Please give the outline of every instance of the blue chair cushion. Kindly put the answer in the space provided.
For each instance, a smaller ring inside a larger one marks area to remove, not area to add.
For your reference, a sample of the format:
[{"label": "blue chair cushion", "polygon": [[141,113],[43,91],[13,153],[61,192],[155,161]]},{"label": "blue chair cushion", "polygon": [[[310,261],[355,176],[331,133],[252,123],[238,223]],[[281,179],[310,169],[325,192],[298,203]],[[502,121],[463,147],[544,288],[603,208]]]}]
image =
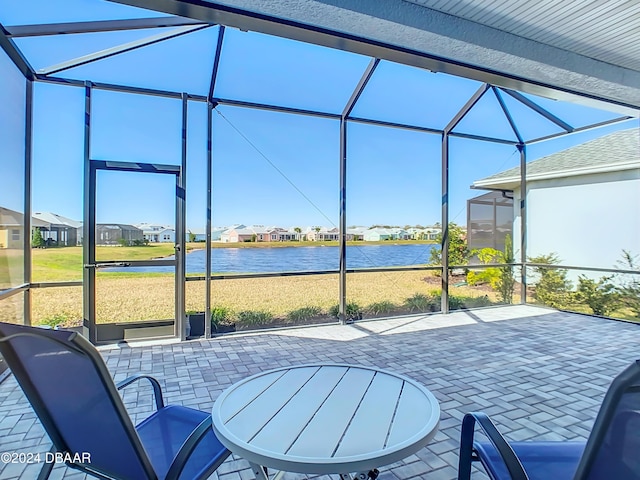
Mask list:
[{"label": "blue chair cushion", "polygon": [[[159,479],[164,479],[173,458],[193,430],[204,420],[209,416],[207,413],[197,410],[177,405],[171,405],[160,409],[136,426],[141,441]],[[181,479],[193,479],[215,468],[228,455],[228,451],[219,441],[211,428],[195,449],[186,464],[180,476]]]},{"label": "blue chair cushion", "polygon": [[[572,480],[585,447],[585,442],[514,442],[509,443],[523,466],[530,480]],[[474,442],[474,448],[478,455],[481,462],[493,480],[512,480],[498,452],[490,442]]]}]

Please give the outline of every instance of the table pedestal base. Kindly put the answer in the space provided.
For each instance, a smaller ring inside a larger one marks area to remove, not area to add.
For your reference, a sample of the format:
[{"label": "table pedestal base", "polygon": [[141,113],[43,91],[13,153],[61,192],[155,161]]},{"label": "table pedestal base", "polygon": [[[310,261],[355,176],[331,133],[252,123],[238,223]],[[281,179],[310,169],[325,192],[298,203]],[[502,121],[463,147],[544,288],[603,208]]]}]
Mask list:
[{"label": "table pedestal base", "polygon": [[341,480],[376,480],[379,474],[378,469],[374,469],[367,472],[360,472],[352,476],[351,474],[340,474]]},{"label": "table pedestal base", "polygon": [[[376,480],[379,474],[378,469],[374,469],[367,472],[360,472],[354,475],[347,473],[339,474],[341,480]],[[253,463],[249,463],[255,476],[256,480],[270,480],[267,468]],[[283,471],[278,471],[274,476],[272,480],[280,480],[283,476],[285,472]]]}]

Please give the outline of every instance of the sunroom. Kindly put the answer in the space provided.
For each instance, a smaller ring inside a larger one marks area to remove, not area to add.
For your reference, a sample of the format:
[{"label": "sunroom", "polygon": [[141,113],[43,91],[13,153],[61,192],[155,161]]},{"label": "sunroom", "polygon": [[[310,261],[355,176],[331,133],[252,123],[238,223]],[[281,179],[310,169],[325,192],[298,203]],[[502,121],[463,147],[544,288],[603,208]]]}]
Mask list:
[{"label": "sunroom", "polygon": [[[161,376],[173,399],[207,410],[224,387],[264,367],[323,361],[371,364],[408,374],[433,390],[443,410],[441,429],[432,446],[389,468],[389,478],[454,478],[461,414],[481,407],[495,412],[516,440],[541,436],[549,440],[584,438],[607,381],[632,357],[638,331],[640,216],[639,68],[633,54],[636,17],[615,2],[593,9],[592,45],[560,38],[563,28],[551,21],[554,13],[569,25],[583,20],[556,6],[527,25],[501,23],[501,18],[524,18],[524,12],[502,6],[495,14],[428,1],[368,3],[299,0],[246,6],[251,2],[66,0],[59,5],[33,0],[0,6],[0,103],[4,106],[0,127],[0,314],[3,322],[75,328],[97,346],[117,379],[141,369]],[[47,440],[10,376],[0,387],[4,414],[2,450],[46,450]],[[249,466],[236,457],[216,474],[221,478],[244,478]],[[66,241],[47,242],[44,219],[60,219]],[[30,478],[36,468],[2,466],[2,478]],[[135,413],[141,404],[135,394],[124,399]],[[150,225],[163,236],[149,242]],[[540,37],[554,23],[556,36]],[[74,477],[58,467],[59,476]]]},{"label": "sunroom", "polygon": [[[588,286],[627,292],[637,283],[638,201],[637,112],[630,103],[580,95],[465,67],[389,45],[351,39],[339,50],[326,47],[345,35],[216,6],[189,4],[193,18],[174,16],[172,2],[154,11],[112,3],[52,9],[5,7],[3,24],[4,179],[2,207],[16,212],[21,224],[6,227],[17,240],[3,247],[2,314],[8,321],[78,327],[96,344],[159,337],[186,338],[190,333],[188,313],[208,319],[195,327],[196,334],[210,337],[219,324],[235,324],[241,329],[332,322],[531,301],[590,314],[589,303],[610,302],[604,314],[633,320],[633,307],[607,297],[594,299],[577,293],[581,277]],[[541,188],[532,192],[540,209],[529,211],[527,165],[560,152],[602,137],[599,163],[580,188],[553,194],[567,203],[553,213],[550,200],[540,202]],[[42,215],[66,217],[78,242],[51,249],[37,232]],[[592,207],[582,201],[597,190],[599,209],[620,231],[620,236],[587,220]],[[154,223],[176,232],[163,242],[144,241],[143,228]],[[501,187],[481,182],[504,171],[515,172],[517,187]],[[556,275],[562,291],[535,293],[536,285]],[[623,170],[600,179],[598,171],[622,162]],[[582,245],[554,244],[553,238],[586,239]],[[502,199],[498,208],[482,204],[489,196]],[[227,18],[228,25],[206,19],[217,15]],[[256,32],[243,27],[257,21]],[[505,279],[502,293],[495,286]]]}]

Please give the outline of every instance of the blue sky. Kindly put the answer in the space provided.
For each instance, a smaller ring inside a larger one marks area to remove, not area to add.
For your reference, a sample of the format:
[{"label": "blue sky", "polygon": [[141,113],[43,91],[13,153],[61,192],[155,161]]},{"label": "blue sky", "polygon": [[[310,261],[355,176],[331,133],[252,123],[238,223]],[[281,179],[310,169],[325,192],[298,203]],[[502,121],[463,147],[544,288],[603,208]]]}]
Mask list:
[{"label": "blue sky", "polygon": [[[338,225],[339,163],[339,130],[338,121],[222,106],[214,112],[214,162],[213,225],[240,223],[293,226]],[[227,29],[216,91],[218,97],[340,113],[370,60],[366,57],[250,32]],[[431,224],[440,220],[440,136],[352,123],[348,125],[347,224]],[[39,84],[35,87],[33,211],[51,211],[78,220],[82,218],[83,132],[84,91],[78,88]],[[94,90],[91,156],[97,159],[179,164],[181,152],[181,101]],[[62,77],[207,94],[218,27],[214,27],[57,74]],[[480,85],[476,82],[382,61],[352,115],[441,129]],[[98,222],[130,223],[147,222],[173,224],[173,179],[151,175],[102,172],[98,179]],[[464,225],[466,200],[481,193],[468,188],[473,181],[518,165],[519,157],[514,147],[453,138],[451,142],[450,218]],[[143,11],[96,0],[66,0],[64,9],[39,0],[27,9],[22,2],[0,4],[0,20],[4,25],[157,16]],[[144,31],[42,37],[16,40],[36,69],[157,33]],[[187,187],[187,226],[192,231],[205,230],[206,105],[189,101]],[[515,138],[490,91],[460,124],[457,131],[510,139]],[[577,127],[617,116],[577,105],[536,98],[543,106]],[[558,128],[506,95],[505,100],[525,137],[532,138],[557,132]],[[623,127],[614,126],[529,147],[529,161]]]}]

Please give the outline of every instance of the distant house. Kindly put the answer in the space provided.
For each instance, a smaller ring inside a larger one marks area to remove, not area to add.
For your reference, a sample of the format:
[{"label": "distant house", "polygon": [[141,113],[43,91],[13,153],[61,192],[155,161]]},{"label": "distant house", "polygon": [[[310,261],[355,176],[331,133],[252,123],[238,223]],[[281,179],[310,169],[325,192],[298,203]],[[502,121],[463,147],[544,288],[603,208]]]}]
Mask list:
[{"label": "distant house", "polygon": [[409,239],[414,240],[420,240],[422,235],[422,228],[411,227],[406,229],[406,231],[409,237]]},{"label": "distant house", "polygon": [[437,240],[438,236],[442,234],[442,228],[438,226],[433,226],[431,227],[425,227],[422,231],[422,240]]},{"label": "distant house", "polygon": [[363,235],[364,241],[384,241],[393,239],[393,233],[389,229],[378,227],[377,227],[366,230]]},{"label": "distant house", "polygon": [[407,239],[414,240],[437,240],[439,234],[441,234],[441,228],[436,226],[431,227],[411,227],[406,230],[406,233],[408,237]]},{"label": "distant house", "polygon": [[124,224],[98,224],[96,227],[96,245],[118,245],[122,243],[132,244],[137,241],[143,242],[144,240],[143,230],[140,229],[132,225]]},{"label": "distant house", "polygon": [[235,243],[239,242],[252,241],[253,237],[255,234],[253,231],[247,228],[232,228],[227,230],[221,234],[221,241],[225,243]]},{"label": "distant house", "polygon": [[82,222],[73,220],[51,212],[34,212],[33,218],[39,220],[43,224],[33,227],[39,229],[46,246],[75,246],[81,243],[82,239]]},{"label": "distant house", "polygon": [[148,224],[148,223],[136,224],[135,227],[143,231],[143,238],[150,243],[175,243],[175,229],[170,226]]},{"label": "distant house", "polygon": [[255,225],[247,227],[241,224],[241,226],[230,228],[222,232],[220,236],[220,241],[225,243],[248,242],[254,241],[257,242],[265,242],[278,241],[278,233],[275,227],[265,227],[261,225]]},{"label": "distant house", "polygon": [[[218,242],[222,241],[221,238],[222,234],[230,228],[227,227],[212,227],[211,232],[211,241]],[[187,239],[189,239],[189,233],[192,233],[194,236],[194,242],[206,242],[206,232],[202,231],[196,231],[194,232],[187,232]]]},{"label": "distant house", "polygon": [[[24,238],[23,234],[24,230],[24,214],[4,207],[0,207],[0,249],[22,249],[24,245]],[[44,223],[37,219],[33,218],[32,221],[32,227],[45,227]]]},{"label": "distant house", "polygon": [[409,240],[411,237],[410,233],[405,230],[401,228],[395,227],[397,228],[393,228],[389,229],[389,230],[391,234],[391,239],[394,240]]},{"label": "distant house", "polygon": [[329,229],[326,227],[314,226],[316,227],[308,227],[304,234],[307,236],[307,240],[312,241],[339,241],[339,229],[334,227],[334,228]]},{"label": "distant house", "polygon": [[252,225],[246,228],[247,231],[251,232],[251,237],[252,241],[261,242],[275,242],[280,240],[279,236],[279,232],[285,229],[274,227],[266,227],[262,225]]},{"label": "distant house", "polygon": [[346,240],[349,241],[363,241],[364,239],[364,232],[368,229],[365,227],[354,227],[350,228],[347,228],[346,233]]},{"label": "distant house", "polygon": [[23,214],[0,206],[0,248],[5,249],[23,248],[24,244],[23,234],[24,216]]},{"label": "distant house", "polygon": [[[211,241],[221,241],[221,237],[223,233],[227,230],[227,227],[213,227],[211,231]],[[196,241],[206,241],[206,236],[203,232],[203,234],[196,233]],[[199,236],[202,235],[202,237]]]},{"label": "distant house", "polygon": [[[640,132],[637,128],[616,132],[536,160],[527,164],[527,255],[531,257],[556,252],[564,265],[575,265],[612,268],[621,257],[622,249],[628,250],[635,254],[640,254]],[[519,238],[521,227],[521,221],[519,205],[522,197],[519,168],[514,168],[474,182],[473,188],[507,191],[514,197],[512,214],[514,237]],[[516,239],[513,246],[516,251],[519,243]]]},{"label": "distant house", "polygon": [[284,228],[279,228],[273,227],[274,230],[277,234],[277,241],[293,241],[297,240],[298,236],[298,235],[295,231],[283,229]]},{"label": "distant house", "polygon": [[[301,227],[293,226],[286,229],[286,234],[290,235],[289,236],[289,241],[303,241],[307,240],[306,234]],[[301,231],[298,232],[297,229]]]},{"label": "distant house", "polygon": [[441,234],[441,228],[436,226],[431,227],[411,227],[406,230],[407,239],[414,240],[437,240],[439,234]]},{"label": "distant house", "polygon": [[260,242],[275,242],[280,241],[280,233],[285,231],[284,229],[272,226],[266,227],[262,225],[253,225],[247,228],[254,233],[255,237],[255,241]]}]

